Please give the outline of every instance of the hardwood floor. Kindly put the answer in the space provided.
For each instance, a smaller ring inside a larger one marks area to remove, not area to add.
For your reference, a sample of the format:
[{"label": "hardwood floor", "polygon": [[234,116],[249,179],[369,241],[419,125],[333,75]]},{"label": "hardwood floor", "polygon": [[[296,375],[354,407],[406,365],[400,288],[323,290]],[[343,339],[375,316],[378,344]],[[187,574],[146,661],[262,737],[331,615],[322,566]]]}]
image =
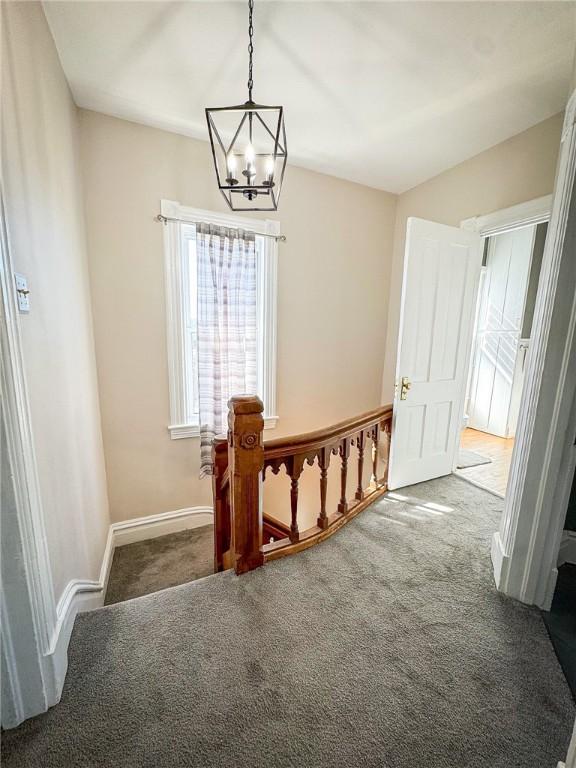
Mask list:
[{"label": "hardwood floor", "polygon": [[514,442],[513,438],[507,439],[472,429],[468,428],[462,431],[460,447],[473,451],[491,458],[491,463],[463,469],[458,469],[458,473],[499,493],[505,494]]}]

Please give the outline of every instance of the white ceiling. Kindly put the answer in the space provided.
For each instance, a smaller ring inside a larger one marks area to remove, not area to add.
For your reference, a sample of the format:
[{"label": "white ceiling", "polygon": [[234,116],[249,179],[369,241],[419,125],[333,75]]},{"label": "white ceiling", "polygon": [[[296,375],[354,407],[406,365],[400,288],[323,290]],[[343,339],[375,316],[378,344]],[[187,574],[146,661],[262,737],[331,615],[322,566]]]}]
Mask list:
[{"label": "white ceiling", "polygon": [[[255,100],[285,106],[289,156],[291,163],[393,192],[402,192],[562,110],[568,94],[576,36],[576,2],[292,2],[255,0]],[[44,8],[77,105],[206,140],[204,107],[234,104],[246,100],[247,58],[247,3],[241,2],[44,2]]]}]

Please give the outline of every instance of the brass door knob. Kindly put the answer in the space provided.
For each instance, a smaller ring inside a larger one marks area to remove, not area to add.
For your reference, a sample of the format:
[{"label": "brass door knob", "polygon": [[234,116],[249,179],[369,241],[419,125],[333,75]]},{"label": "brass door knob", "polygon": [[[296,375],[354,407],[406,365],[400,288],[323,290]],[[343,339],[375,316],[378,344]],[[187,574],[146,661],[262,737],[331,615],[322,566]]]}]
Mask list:
[{"label": "brass door knob", "polygon": [[411,387],[411,383],[407,377],[402,377],[401,384],[401,391],[400,400],[407,400],[407,394]]}]

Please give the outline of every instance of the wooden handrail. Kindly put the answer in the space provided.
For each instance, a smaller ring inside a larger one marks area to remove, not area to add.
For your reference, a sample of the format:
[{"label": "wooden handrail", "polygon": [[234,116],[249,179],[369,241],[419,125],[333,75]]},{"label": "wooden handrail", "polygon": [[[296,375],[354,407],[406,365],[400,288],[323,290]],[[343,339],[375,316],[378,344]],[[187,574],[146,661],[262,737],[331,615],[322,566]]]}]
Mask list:
[{"label": "wooden handrail", "polygon": [[[227,438],[217,438],[213,445],[214,476],[213,481],[215,516],[215,570],[232,567],[240,574],[271,560],[300,551],[328,537],[386,491],[389,446],[392,418],[392,405],[386,405],[323,429],[299,435],[263,441],[263,406],[259,398],[252,396],[233,397],[229,403],[229,430]],[[289,525],[264,514],[261,508],[260,480],[264,481],[268,467],[276,475],[283,465],[290,479],[291,520]],[[317,461],[320,472],[320,508],[316,525],[300,533],[298,521],[299,479],[306,463],[311,466]],[[332,455],[340,457],[340,499],[336,510],[330,514],[327,509],[327,493],[328,473]],[[353,445],[357,450],[357,476],[351,501],[348,492],[349,459]],[[383,434],[386,439],[386,470],[383,478],[377,478],[380,439]],[[367,446],[371,446],[371,475],[369,488],[362,487]]]},{"label": "wooden handrail", "polygon": [[337,438],[349,436],[380,421],[385,421],[392,413],[392,405],[385,405],[367,412],[359,416],[345,420],[327,428],[297,435],[272,439],[264,442],[266,457],[274,458],[294,453],[296,450],[301,451],[313,450],[325,446]]}]

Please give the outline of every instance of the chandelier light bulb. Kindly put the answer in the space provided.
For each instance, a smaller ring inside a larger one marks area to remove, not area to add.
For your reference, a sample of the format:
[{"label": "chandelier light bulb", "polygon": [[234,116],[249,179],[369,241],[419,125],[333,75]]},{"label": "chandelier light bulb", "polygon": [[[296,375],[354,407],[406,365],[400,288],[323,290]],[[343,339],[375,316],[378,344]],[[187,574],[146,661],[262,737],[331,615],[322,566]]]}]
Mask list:
[{"label": "chandelier light bulb", "polygon": [[236,174],[237,160],[233,152],[229,152],[226,156],[227,175],[226,182],[229,186],[234,186],[238,184],[238,179],[237,181]]},{"label": "chandelier light bulb", "polygon": [[245,151],[245,158],[247,166],[250,166],[254,164],[255,156],[254,148],[253,148],[252,144],[248,144]]},{"label": "chandelier light bulb", "polygon": [[271,156],[269,156],[266,161],[266,165],[265,167],[266,173],[269,179],[273,176],[275,163],[274,162],[274,158]]}]

